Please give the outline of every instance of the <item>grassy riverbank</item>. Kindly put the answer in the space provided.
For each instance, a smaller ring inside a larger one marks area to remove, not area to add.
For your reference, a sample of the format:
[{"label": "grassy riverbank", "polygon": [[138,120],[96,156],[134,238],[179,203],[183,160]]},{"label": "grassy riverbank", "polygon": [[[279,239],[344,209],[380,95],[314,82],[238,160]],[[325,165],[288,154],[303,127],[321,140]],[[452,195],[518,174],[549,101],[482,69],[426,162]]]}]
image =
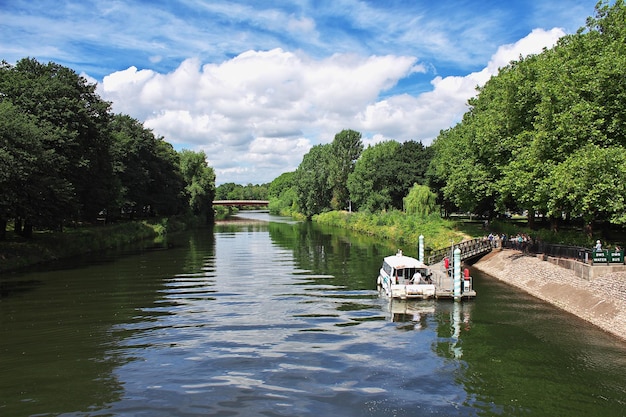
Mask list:
[{"label": "grassy riverbank", "polygon": [[393,211],[381,213],[363,213],[359,212],[351,213],[343,211],[333,211],[314,216],[312,220],[318,223],[347,229],[385,239],[409,247],[417,247],[420,235],[424,236],[426,249],[437,249],[449,246],[452,240],[457,243],[466,239],[483,236],[485,232],[481,223],[462,222],[443,219],[437,215],[425,217],[408,215],[399,211]]},{"label": "grassy riverbank", "polygon": [[492,222],[485,228],[481,220],[470,221],[466,218],[443,219],[437,215],[425,217],[415,216],[398,211],[393,211],[377,213],[347,212],[332,211],[313,216],[313,221],[323,224],[347,229],[384,239],[406,246],[417,246],[420,235],[424,234],[426,249],[440,249],[449,246],[451,241],[457,243],[463,240],[481,237],[491,233],[504,234],[511,236],[522,234],[530,236],[534,239],[547,243],[586,247],[592,248],[596,239],[601,239],[606,246],[610,247],[617,244],[623,247],[626,236],[622,230],[614,229],[610,235],[605,231],[601,231],[593,236],[586,235],[581,228],[569,227],[555,232],[546,225],[540,225],[535,229],[530,229],[527,225],[526,219],[497,220]]},{"label": "grassy riverbank", "polygon": [[190,217],[150,219],[95,226],[84,226],[73,228],[67,228],[62,232],[36,232],[31,239],[24,239],[9,233],[10,239],[0,242],[0,272],[18,269],[49,261],[66,258],[88,253],[101,251],[122,246],[133,242],[158,238],[172,232],[183,230],[197,223],[197,219]]}]

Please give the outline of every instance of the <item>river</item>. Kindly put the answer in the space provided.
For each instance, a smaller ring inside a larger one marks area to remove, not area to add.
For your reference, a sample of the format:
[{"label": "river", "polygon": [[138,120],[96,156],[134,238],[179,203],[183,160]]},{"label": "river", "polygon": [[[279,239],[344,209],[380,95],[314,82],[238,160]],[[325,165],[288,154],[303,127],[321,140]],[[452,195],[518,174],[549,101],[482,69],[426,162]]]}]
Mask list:
[{"label": "river", "polygon": [[[379,296],[374,283],[382,258],[397,248],[343,231],[251,213],[245,219],[219,224],[213,228],[171,236],[162,244],[63,261],[21,273],[5,274],[0,278],[0,416],[545,416],[626,416],[626,344],[589,324],[487,276],[473,272],[477,299],[459,304],[452,301],[391,302]],[[403,247],[406,255],[416,251]]]}]

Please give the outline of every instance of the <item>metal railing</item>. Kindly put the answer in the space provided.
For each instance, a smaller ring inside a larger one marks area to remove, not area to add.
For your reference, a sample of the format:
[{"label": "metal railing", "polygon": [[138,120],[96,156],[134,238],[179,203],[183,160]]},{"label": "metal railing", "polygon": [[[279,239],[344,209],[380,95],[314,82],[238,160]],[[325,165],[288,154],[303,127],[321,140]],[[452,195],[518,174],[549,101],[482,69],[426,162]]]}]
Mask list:
[{"label": "metal railing", "polygon": [[453,257],[453,251],[458,248],[461,250],[461,260],[471,259],[470,258],[488,253],[493,249],[493,244],[488,238],[478,238],[472,240],[464,241],[446,248],[439,249],[431,252],[428,257],[428,265],[432,265],[441,261],[446,257]]},{"label": "metal railing", "polygon": [[[596,252],[592,249],[585,247],[565,245],[531,241],[521,242],[512,239],[502,242],[503,247],[519,250],[526,253],[533,254],[542,254],[551,257],[576,260],[588,264],[602,265],[611,264],[617,264],[624,263],[624,255],[623,251],[615,251],[611,250]],[[606,259],[600,263],[599,259]]]},{"label": "metal railing", "polygon": [[449,247],[431,251],[427,258],[427,264],[432,265],[441,261],[446,257],[452,258],[453,252],[457,247],[461,250],[461,260],[465,260],[474,257],[486,254],[496,247],[500,247],[519,250],[525,253],[532,254],[543,254],[547,256],[558,258],[573,259],[584,263],[591,264],[624,263],[624,255],[622,251],[621,259],[610,257],[611,251],[607,252],[607,261],[601,263],[592,261],[597,257],[593,250],[585,247],[556,244],[552,244],[530,240],[526,240],[520,241],[514,238],[503,240],[499,240],[491,241],[487,238],[479,238],[452,245]]}]

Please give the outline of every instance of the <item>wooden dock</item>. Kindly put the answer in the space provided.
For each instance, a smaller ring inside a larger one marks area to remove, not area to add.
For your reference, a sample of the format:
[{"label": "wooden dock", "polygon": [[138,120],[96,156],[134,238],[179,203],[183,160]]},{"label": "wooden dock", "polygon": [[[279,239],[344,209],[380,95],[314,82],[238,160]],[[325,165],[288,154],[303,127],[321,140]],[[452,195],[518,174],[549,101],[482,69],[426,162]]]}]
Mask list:
[{"label": "wooden dock", "polygon": [[[436,288],[435,293],[435,298],[440,299],[455,299],[454,290],[454,280],[452,274],[449,275],[444,266],[444,262],[441,261],[437,263],[429,266],[431,274],[432,281]],[[470,276],[471,289],[469,290],[463,291],[463,277],[461,277],[462,282],[461,293],[461,299],[470,299],[476,297],[476,292],[473,287],[472,279]]]}]

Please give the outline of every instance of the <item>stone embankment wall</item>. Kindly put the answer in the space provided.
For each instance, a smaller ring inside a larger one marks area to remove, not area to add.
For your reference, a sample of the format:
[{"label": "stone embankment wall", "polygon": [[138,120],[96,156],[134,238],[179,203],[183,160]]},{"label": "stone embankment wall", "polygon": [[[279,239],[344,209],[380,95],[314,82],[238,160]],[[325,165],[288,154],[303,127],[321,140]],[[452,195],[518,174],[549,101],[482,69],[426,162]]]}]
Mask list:
[{"label": "stone embankment wall", "polygon": [[591,279],[580,278],[574,271],[534,256],[523,254],[517,250],[496,250],[479,260],[473,267],[478,270],[525,291],[534,296],[550,303],[585,320],[626,341],[626,272],[610,272],[601,276],[596,276]]}]

